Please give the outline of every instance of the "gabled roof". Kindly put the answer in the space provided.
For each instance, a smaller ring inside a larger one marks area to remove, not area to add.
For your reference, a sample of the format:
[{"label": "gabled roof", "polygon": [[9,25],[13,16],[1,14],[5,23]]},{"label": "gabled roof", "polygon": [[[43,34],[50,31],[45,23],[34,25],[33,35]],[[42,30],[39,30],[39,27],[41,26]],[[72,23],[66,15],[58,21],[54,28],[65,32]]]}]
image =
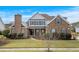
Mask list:
[{"label": "gabled roof", "polygon": [[[22,22],[22,24],[26,29],[27,27],[27,23],[26,22]],[[9,27],[10,29],[13,25],[14,27],[14,24],[16,23],[12,22],[10,27]]]},{"label": "gabled roof", "polygon": [[49,14],[39,14],[41,15],[47,19],[48,20],[52,20],[53,17],[48,15]]},{"label": "gabled roof", "polygon": [[33,15],[30,19],[36,15],[38,15],[38,14],[43,17],[47,20],[51,20],[55,17],[54,16],[50,16],[47,14],[43,14],[37,13]]},{"label": "gabled roof", "polygon": [[50,20],[48,24],[49,24],[53,21],[58,17],[62,18],[65,22],[69,24],[69,23],[66,19],[68,18],[64,17],[63,17],[59,15],[55,16],[51,21]]}]

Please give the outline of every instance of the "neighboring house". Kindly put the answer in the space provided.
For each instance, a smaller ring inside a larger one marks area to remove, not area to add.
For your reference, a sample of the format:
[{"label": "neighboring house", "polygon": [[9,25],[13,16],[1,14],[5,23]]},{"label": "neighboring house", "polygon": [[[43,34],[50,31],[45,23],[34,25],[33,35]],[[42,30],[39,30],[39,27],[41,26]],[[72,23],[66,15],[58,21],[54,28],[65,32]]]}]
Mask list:
[{"label": "neighboring house", "polygon": [[5,30],[5,26],[1,18],[0,19],[0,31],[4,31]]},{"label": "neighboring house", "polygon": [[74,32],[70,34],[72,34],[72,38],[74,38],[78,40],[79,40],[79,22],[74,22],[76,23],[72,23],[72,24],[74,31]]},{"label": "neighboring house", "polygon": [[79,27],[75,27],[75,32],[79,32]]},{"label": "neighboring house", "polygon": [[75,32],[79,32],[79,22],[74,22],[76,23],[72,23],[72,24],[74,31]]},{"label": "neighboring house", "polygon": [[74,26],[75,30],[75,32],[79,32],[79,24],[78,24]]},{"label": "neighboring house", "polygon": [[[50,16],[46,14],[41,14],[37,13],[35,14],[25,23],[24,24],[21,20],[21,15],[17,14],[16,16],[15,14],[15,21],[10,27],[10,33],[26,33],[25,36],[34,36],[34,37],[37,36],[41,35],[47,32],[50,33],[55,33],[53,32],[58,33],[66,33],[64,34],[69,33],[70,33],[70,25],[68,21],[67,22],[67,17],[63,17],[59,15],[55,16]],[[26,35],[26,34],[27,34],[28,35]]]}]

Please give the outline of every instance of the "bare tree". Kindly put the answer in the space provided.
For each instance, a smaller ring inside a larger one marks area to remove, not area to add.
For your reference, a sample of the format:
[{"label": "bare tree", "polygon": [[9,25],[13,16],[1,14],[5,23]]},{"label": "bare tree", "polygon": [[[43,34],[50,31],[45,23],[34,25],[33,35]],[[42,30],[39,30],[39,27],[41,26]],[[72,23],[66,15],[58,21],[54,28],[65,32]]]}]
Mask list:
[{"label": "bare tree", "polygon": [[50,43],[51,33],[45,33],[45,37],[47,46],[47,51],[50,52]]}]

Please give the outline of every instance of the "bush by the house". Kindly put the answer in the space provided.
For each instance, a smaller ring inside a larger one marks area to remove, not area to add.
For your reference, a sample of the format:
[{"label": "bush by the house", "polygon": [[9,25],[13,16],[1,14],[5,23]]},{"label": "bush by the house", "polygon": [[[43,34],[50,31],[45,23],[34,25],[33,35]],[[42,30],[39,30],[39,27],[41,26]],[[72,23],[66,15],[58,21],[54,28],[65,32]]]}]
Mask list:
[{"label": "bush by the house", "polygon": [[23,33],[18,33],[20,34],[14,33],[12,33],[8,35],[9,38],[14,39],[22,39],[23,37]]},{"label": "bush by the house", "polygon": [[66,38],[70,40],[71,38],[71,34],[68,33],[66,36]]},{"label": "bush by the house", "polygon": [[17,38],[20,39],[24,38],[23,37],[23,33],[19,33],[18,35],[17,33]]},{"label": "bush by the house", "polygon": [[49,40],[50,38],[50,33],[45,33],[44,36],[45,39]]},{"label": "bush by the house", "polygon": [[12,33],[8,35],[8,38],[15,39],[16,39],[17,35],[16,33]]},{"label": "bush by the house", "polygon": [[0,31],[0,35],[2,35],[2,31]]},{"label": "bush by the house", "polygon": [[66,33],[60,33],[60,39],[65,40],[70,40],[71,38],[71,34],[69,33],[64,34]]},{"label": "bush by the house", "polygon": [[48,40],[70,40],[71,38],[71,34],[69,33],[64,34],[66,33],[45,33],[44,38]]},{"label": "bush by the house", "polygon": [[5,30],[1,33],[8,38],[8,37],[10,30]]}]

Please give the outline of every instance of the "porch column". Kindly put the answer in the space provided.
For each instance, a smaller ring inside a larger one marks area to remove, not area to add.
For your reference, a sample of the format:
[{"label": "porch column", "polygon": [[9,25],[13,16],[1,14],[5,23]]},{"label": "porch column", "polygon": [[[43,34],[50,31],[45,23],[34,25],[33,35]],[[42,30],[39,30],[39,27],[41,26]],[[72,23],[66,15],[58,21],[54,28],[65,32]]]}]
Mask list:
[{"label": "porch column", "polygon": [[39,30],[40,33],[40,37],[42,34],[42,29],[40,29],[40,32]]},{"label": "porch column", "polygon": [[34,38],[35,36],[35,28],[34,30]]},{"label": "porch column", "polygon": [[40,37],[42,35],[41,31],[42,33],[42,29],[41,28],[39,34],[40,32]]}]

